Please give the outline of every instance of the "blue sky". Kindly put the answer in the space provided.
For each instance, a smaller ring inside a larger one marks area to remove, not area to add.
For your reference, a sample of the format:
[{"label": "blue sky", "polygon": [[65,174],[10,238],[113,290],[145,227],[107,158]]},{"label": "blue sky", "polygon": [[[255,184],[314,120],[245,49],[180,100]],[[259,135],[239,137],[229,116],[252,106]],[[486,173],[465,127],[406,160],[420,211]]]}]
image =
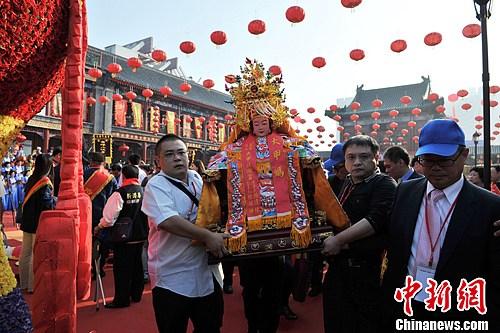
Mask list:
[{"label": "blue sky", "polygon": [[[304,112],[309,106],[315,107],[317,111],[314,117],[322,115],[322,111],[339,98],[353,96],[357,85],[363,84],[368,89],[420,82],[420,77],[430,75],[432,89],[444,97],[461,89],[473,89],[481,86],[481,38],[467,39],[462,36],[462,28],[468,24],[477,22],[472,0],[365,0],[354,10],[343,8],[339,0],[284,1],[280,0],[195,0],[173,1],[145,0],[141,1],[89,0],[87,4],[89,25],[89,44],[101,48],[113,44],[121,45],[150,36],[154,37],[154,46],[167,52],[168,58],[177,57],[185,74],[196,80],[210,78],[216,82],[215,89],[224,90],[224,75],[238,72],[246,57],[259,59],[266,66],[279,65],[283,72],[288,106],[299,110],[308,120],[306,127],[311,127],[312,117]],[[491,84],[500,85],[500,22],[500,13],[494,5],[488,27]],[[468,136],[472,133],[473,115],[482,112],[479,103],[473,104],[473,109],[466,113],[458,107],[467,99],[457,102],[457,113]],[[285,10],[294,4],[304,8],[306,15],[304,22],[293,25],[285,19]],[[247,25],[253,18],[266,21],[266,32],[258,37],[248,34]],[[210,41],[209,36],[213,30],[224,30],[228,37],[228,43],[217,48]],[[423,44],[424,35],[434,31],[443,34],[443,42],[433,48]],[[389,49],[391,41],[404,38],[408,44],[408,49],[398,55]],[[180,52],[179,44],[186,40],[193,41],[198,49],[188,57]],[[349,51],[356,48],[364,49],[366,58],[356,63],[349,58]],[[326,57],[327,65],[319,70],[311,66],[311,60],[317,56]],[[492,110],[492,123],[499,122],[499,106]],[[322,122],[334,131],[333,121],[326,119]],[[491,98],[500,99],[500,94]]]}]

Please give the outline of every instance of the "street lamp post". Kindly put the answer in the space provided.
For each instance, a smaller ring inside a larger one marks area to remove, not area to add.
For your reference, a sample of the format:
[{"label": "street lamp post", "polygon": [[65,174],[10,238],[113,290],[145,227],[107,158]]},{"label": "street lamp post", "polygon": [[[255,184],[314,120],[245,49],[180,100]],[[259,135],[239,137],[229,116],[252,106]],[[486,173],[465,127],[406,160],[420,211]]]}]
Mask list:
[{"label": "street lamp post", "polygon": [[476,130],[472,136],[474,144],[474,165],[476,168],[477,164],[477,147],[479,139],[480,133],[479,134]]},{"label": "street lamp post", "polygon": [[488,51],[487,30],[487,20],[491,15],[491,4],[490,0],[473,0],[477,18],[481,24],[482,52],[482,66],[483,74],[482,72],[483,84],[483,109],[484,131],[484,136],[483,140],[484,144],[483,152],[484,170],[484,185],[485,189],[490,190],[491,186],[491,162],[490,119],[490,107],[489,84],[490,77],[489,76]]}]

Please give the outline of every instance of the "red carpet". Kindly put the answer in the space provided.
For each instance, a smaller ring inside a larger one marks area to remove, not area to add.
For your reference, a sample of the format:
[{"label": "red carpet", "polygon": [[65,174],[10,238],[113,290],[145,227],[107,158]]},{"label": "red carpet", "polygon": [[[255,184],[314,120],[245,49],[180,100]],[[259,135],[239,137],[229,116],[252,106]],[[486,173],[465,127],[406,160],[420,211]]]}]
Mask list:
[{"label": "red carpet", "polygon": [[[96,304],[91,300],[78,302],[77,309],[77,333],[108,333],[118,332],[122,333],[151,332],[157,332],[153,311],[150,285],[147,284],[142,301],[138,304],[134,303],[128,308],[116,309],[105,309],[101,303],[100,310],[96,312]],[[298,315],[298,320],[288,321],[282,318],[280,324],[279,332],[296,333],[300,332],[315,333],[323,332],[322,308],[321,295],[313,298],[308,297],[304,303],[300,303],[290,300],[290,306]],[[230,295],[224,295],[225,307],[223,333],[246,333],[247,326],[243,311],[243,304],[237,269],[235,269],[234,284],[234,293]],[[107,302],[111,301],[114,293],[112,266],[106,265],[105,270],[107,274],[103,279],[104,289]],[[10,234],[16,230],[5,219],[7,233]],[[11,239],[9,243],[13,246],[19,245],[19,241]],[[18,267],[11,261],[14,272],[18,273]],[[26,295],[26,301],[30,303],[31,295]],[[92,287],[92,300],[94,292],[95,283]],[[187,332],[192,332],[191,325]]]}]

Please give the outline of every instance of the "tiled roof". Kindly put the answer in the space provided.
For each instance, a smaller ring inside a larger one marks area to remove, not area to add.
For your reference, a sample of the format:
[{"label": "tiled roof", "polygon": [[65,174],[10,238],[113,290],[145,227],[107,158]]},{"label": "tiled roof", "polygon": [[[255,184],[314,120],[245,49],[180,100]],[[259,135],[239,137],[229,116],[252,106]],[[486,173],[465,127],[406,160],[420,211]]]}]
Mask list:
[{"label": "tiled roof", "polygon": [[[107,65],[113,62],[120,64],[123,70],[115,76],[115,80],[141,87],[148,87],[156,92],[154,94],[160,94],[158,89],[162,86],[167,85],[173,90],[173,96],[184,100],[188,100],[227,112],[234,112],[233,105],[227,102],[231,101],[231,96],[215,90],[208,90],[198,83],[188,80],[188,82],[192,87],[186,96],[179,88],[180,84],[184,82],[182,78],[145,66],[140,68],[134,73],[127,65],[127,59],[90,46],[87,55],[87,65],[92,66],[97,55],[99,61],[101,70],[106,71]],[[140,95],[140,90],[135,92]]]}]

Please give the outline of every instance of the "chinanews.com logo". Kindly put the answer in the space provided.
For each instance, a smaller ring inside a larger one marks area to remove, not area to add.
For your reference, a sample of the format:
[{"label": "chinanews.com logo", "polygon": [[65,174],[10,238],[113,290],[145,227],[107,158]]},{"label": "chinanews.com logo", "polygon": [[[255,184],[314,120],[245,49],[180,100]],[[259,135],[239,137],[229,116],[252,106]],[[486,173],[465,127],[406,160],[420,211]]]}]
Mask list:
[{"label": "chinanews.com logo", "polygon": [[[394,300],[403,304],[403,309],[405,314],[411,318],[414,314],[411,302],[414,298],[419,301],[423,301],[426,311],[441,311],[443,314],[451,310],[451,297],[452,287],[449,281],[445,280],[438,284],[434,278],[427,278],[427,286],[423,290],[423,283],[408,275],[405,280],[405,285],[401,288],[396,289],[394,295]],[[410,319],[397,319],[395,323],[396,330],[401,331],[488,331],[488,321],[456,321],[438,320],[434,321]],[[476,311],[481,315],[487,314],[486,297],[486,281],[482,278],[477,278],[469,282],[465,279],[461,279],[460,284],[457,290],[457,311]]]}]

